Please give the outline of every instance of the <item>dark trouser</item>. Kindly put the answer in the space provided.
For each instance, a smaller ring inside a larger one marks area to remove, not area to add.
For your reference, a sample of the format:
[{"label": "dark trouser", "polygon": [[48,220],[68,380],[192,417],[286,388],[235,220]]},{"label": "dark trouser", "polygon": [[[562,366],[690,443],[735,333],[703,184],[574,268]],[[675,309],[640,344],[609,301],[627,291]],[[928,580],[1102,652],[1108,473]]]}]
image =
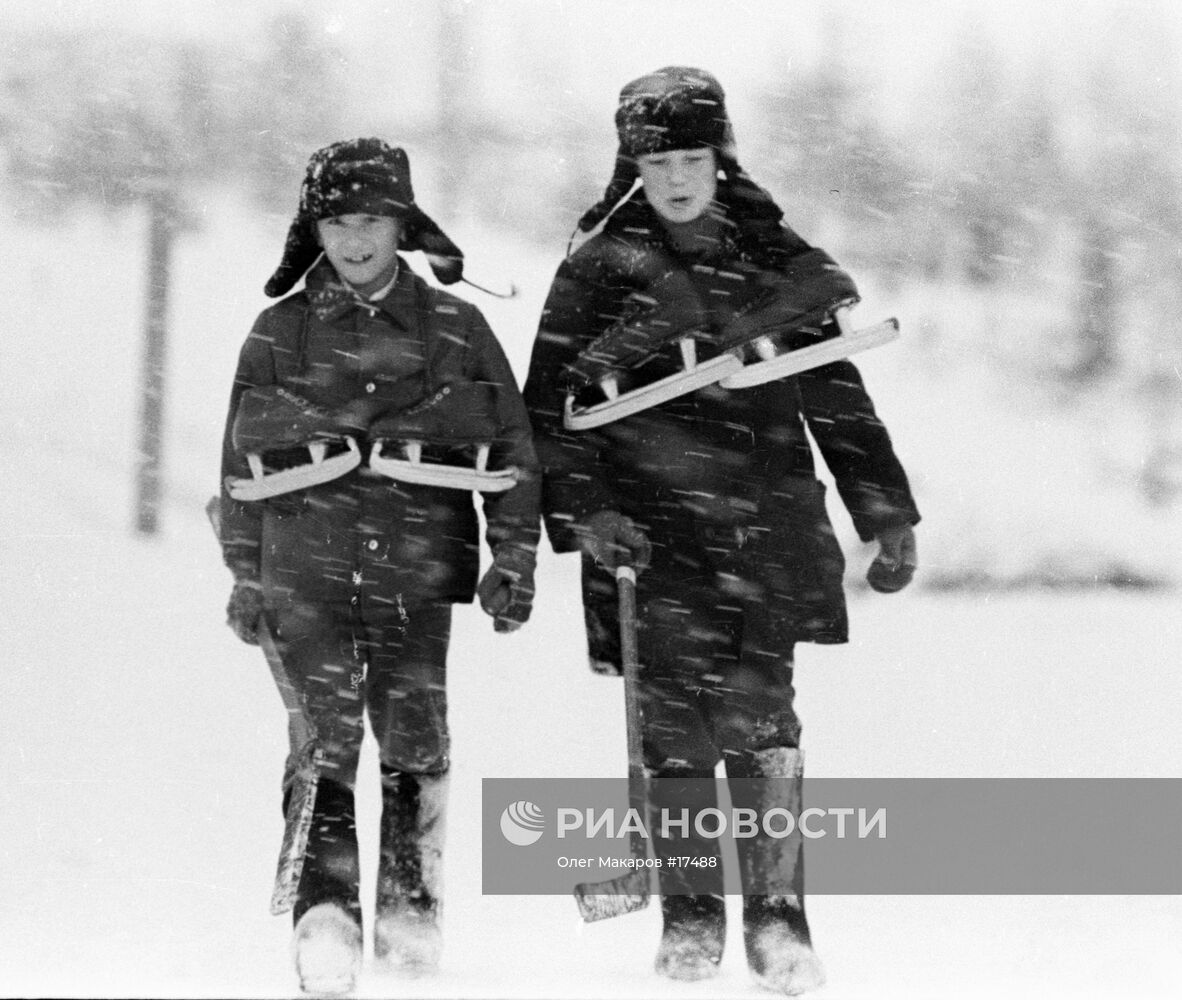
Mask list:
[{"label": "dark trouser", "polygon": [[291,745],[284,791],[290,792],[292,771],[299,759],[306,759],[306,746],[296,741],[315,739],[322,761],[313,819],[293,916],[296,921],[314,904],[335,901],[360,920],[359,873],[353,792],[364,729],[363,712],[368,716],[384,774],[440,775],[449,769],[449,739],[446,717],[446,657],[450,636],[451,604],[441,602],[404,606],[399,603],[302,602],[298,598],[267,608],[267,618],[295,708],[289,702]]},{"label": "dark trouser", "polygon": [[757,615],[721,594],[714,605],[697,604],[662,596],[644,602],[640,612],[639,650],[644,717],[644,762],[652,774],[698,772],[711,777],[719,759],[740,765],[753,754],[775,747],[799,747],[800,724],[793,707],[793,648],[770,640]]},{"label": "dark trouser", "polygon": [[[717,804],[713,780],[716,763],[723,759],[728,777],[751,777],[759,755],[776,748],[798,748],[801,728],[793,707],[793,649],[774,642],[761,619],[761,610],[719,593],[714,600],[655,596],[643,602],[639,636],[645,765],[653,781],[650,809],[688,810],[691,817]],[[706,859],[694,865],[663,865],[659,871],[667,918],[684,910],[692,919],[703,910],[720,913],[723,888],[721,860],[717,839],[699,836],[691,823],[688,830],[672,829],[671,836],[654,838],[657,857],[684,856]],[[675,902],[676,897],[695,897]]]}]

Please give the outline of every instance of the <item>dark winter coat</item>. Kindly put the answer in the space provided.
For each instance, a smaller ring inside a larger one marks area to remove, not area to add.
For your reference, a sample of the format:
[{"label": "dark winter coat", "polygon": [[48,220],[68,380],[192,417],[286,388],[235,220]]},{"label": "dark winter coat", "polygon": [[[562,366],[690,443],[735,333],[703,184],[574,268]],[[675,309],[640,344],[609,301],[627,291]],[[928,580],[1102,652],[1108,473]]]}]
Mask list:
[{"label": "dark winter coat", "polygon": [[[261,313],[242,349],[230,401],[223,451],[223,478],[249,475],[247,463],[232,449],[230,431],[240,395],[252,387],[279,384],[320,406],[333,409],[355,403],[380,417],[385,402],[398,409],[405,407],[407,379],[422,379],[422,396],[449,381],[480,381],[495,384],[499,430],[489,467],[518,466],[523,480],[506,492],[482,495],[489,544],[537,545],[540,485],[528,418],[507,359],[480,312],[471,304],[427,284],[402,262],[395,287],[379,302],[367,306],[341,286],[331,266],[322,261],[309,274],[304,288]],[[400,483],[374,474],[365,465],[333,481],[261,501],[236,502],[223,490],[221,535],[225,560],[237,577],[261,580],[268,602],[294,594],[313,600],[349,599],[357,590],[383,601],[472,600],[478,571],[478,519],[470,491]]]},{"label": "dark winter coat", "polygon": [[[640,191],[608,220],[604,228],[560,265],[544,309],[524,392],[544,473],[543,510],[547,531],[556,552],[577,549],[571,525],[602,509],[617,509],[641,524],[654,544],[653,566],[640,579],[641,588],[685,602],[740,603],[760,613],[781,641],[846,642],[847,618],[842,583],[844,561],[825,507],[825,487],[817,479],[808,428],[832,474],[859,536],[868,541],[885,527],[919,522],[904,472],[855,366],[846,360],[760,386],[730,391],[715,385],[591,431],[567,432],[562,426],[564,367],[626,310],[630,292],[660,296],[659,288],[686,286],[667,279],[671,268],[684,271],[699,299],[690,307],[717,333],[745,306],[759,300],[767,311],[768,287],[780,282],[779,302],[794,259],[812,249],[783,225],[725,223],[723,238],[693,257],[679,252]],[[611,604],[610,583],[584,559],[584,600]],[[672,348],[650,365],[647,380],[678,370]]]}]

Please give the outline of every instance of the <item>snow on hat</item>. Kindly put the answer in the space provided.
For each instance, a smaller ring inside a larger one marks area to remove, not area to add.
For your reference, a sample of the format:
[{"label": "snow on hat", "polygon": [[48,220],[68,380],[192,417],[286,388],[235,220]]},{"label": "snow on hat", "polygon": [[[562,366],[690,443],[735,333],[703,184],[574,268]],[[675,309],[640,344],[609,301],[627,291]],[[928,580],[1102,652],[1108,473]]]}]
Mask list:
[{"label": "snow on hat", "polygon": [[725,94],[718,80],[706,71],[690,67],[671,66],[662,68],[630,82],[621,91],[615,117],[619,146],[613,175],[602,199],[579,220],[579,228],[586,233],[602,221],[631,190],[637,177],[636,158],[642,155],[680,149],[712,147],[718,155],[720,168],[727,174],[739,174],[733,130],[725,106]]},{"label": "snow on hat", "polygon": [[442,284],[451,284],[462,278],[463,253],[415,203],[407,155],[402,148],[392,147],[376,137],[338,142],[316,151],[311,157],[301,189],[298,210],[289,229],[281,262],[265,286],[266,296],[277,297],[286,294],[314,264],[321,254],[315,227],[317,220],[348,214],[368,214],[399,218],[403,224],[402,247],[408,251],[421,250],[427,255],[434,274]]},{"label": "snow on hat", "polygon": [[649,153],[708,146],[733,155],[734,137],[725,106],[725,94],[717,79],[704,70],[676,66],[663,68],[631,82],[622,89],[615,119],[622,152],[632,158]]}]

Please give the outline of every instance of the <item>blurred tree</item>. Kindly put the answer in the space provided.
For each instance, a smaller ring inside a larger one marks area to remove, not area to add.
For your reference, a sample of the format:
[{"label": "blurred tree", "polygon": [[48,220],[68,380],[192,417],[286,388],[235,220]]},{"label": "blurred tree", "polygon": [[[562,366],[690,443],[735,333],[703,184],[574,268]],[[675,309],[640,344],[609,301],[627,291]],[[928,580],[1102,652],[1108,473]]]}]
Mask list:
[{"label": "blurred tree", "polygon": [[[172,53],[166,62],[159,53],[114,41],[51,37],[42,50],[49,55],[17,77],[19,93],[45,107],[46,89],[65,89],[49,121],[42,122],[43,144],[16,162],[18,185],[29,186],[58,209],[80,200],[94,201],[109,209],[142,204],[148,216],[148,244],[138,452],[136,466],[135,528],[142,534],[156,533],[160,508],[167,320],[172,242],[184,222],[182,194],[191,175],[211,165],[199,135],[191,136],[190,129],[205,122],[201,108],[189,103],[207,91],[207,75],[200,54],[191,48]],[[63,75],[55,82],[37,74],[48,67]],[[26,106],[23,120],[33,119],[38,111]]]},{"label": "blurred tree", "polygon": [[830,43],[821,46],[829,55],[812,70],[798,75],[791,59],[778,60],[787,71],[784,77],[771,79],[756,101],[757,113],[765,128],[755,140],[753,160],[771,168],[768,183],[783,200],[788,222],[806,238],[827,245],[841,245],[842,256],[851,266],[872,268],[892,278],[911,269],[916,246],[904,236],[909,200],[914,189],[915,170],[870,114],[865,94],[856,84],[857,76],[840,56],[842,26],[836,14],[829,15],[824,32]]},{"label": "blurred tree", "polygon": [[445,213],[453,217],[460,213],[471,194],[470,164],[472,141],[483,138],[480,133],[487,130],[487,123],[473,103],[479,88],[473,86],[472,71],[474,56],[469,30],[469,4],[464,0],[439,0],[439,31],[437,93],[437,141],[444,151],[439,161],[446,164],[439,179],[441,200]]},{"label": "blurred tree", "polygon": [[235,159],[242,164],[256,198],[265,209],[291,214],[295,200],[293,178],[301,178],[311,152],[341,138],[340,127],[344,115],[343,52],[328,43],[324,34],[313,31],[306,19],[292,8],[276,16],[266,26],[262,51],[256,59],[239,67],[239,76],[228,96],[235,111],[229,123],[231,140],[239,147]]},{"label": "blurred tree", "polygon": [[310,149],[332,137],[341,100],[333,69],[339,58],[313,36],[299,16],[290,13],[274,21],[263,56],[253,65],[191,43],[148,42],[130,35],[35,32],[17,41],[0,86],[4,99],[0,116],[0,149],[7,178],[31,218],[54,219],[81,201],[112,210],[139,208],[148,218],[139,443],[136,467],[135,529],[143,535],[155,534],[159,524],[167,348],[167,319],[175,238],[195,223],[189,206],[198,190],[247,173],[254,191],[268,203],[275,202],[278,178],[289,201],[292,175],[303,167]]},{"label": "blurred tree", "polygon": [[936,125],[938,144],[932,151],[950,188],[952,212],[941,220],[960,236],[957,270],[973,284],[991,285],[1012,274],[1011,264],[1019,257],[1014,248],[1021,245],[1022,220],[1016,195],[1021,189],[1020,171],[1016,169],[1010,131],[1015,112],[1001,60],[988,32],[971,23],[963,28],[940,77],[944,90]]},{"label": "blurred tree", "polygon": [[1010,252],[1027,273],[1037,270],[1041,258],[1053,249],[1071,211],[1072,194],[1061,123],[1062,109],[1048,79],[1049,67],[1037,62],[1024,79],[1011,85],[1006,101],[1007,112],[1004,124],[1004,143],[998,142],[998,176],[994,182],[1012,204]]},{"label": "blurred tree", "polygon": [[1106,54],[1092,68],[1080,117],[1075,169],[1069,181],[1076,201],[1071,207],[1079,234],[1078,283],[1073,327],[1076,335],[1074,362],[1066,373],[1070,381],[1081,387],[1127,372],[1133,384],[1160,385],[1153,368],[1176,345],[1175,319],[1182,304],[1182,167],[1179,160],[1182,132],[1160,75],[1150,87]]},{"label": "blurred tree", "polygon": [[1084,234],[1079,256],[1078,290],[1073,323],[1075,349],[1067,368],[1067,374],[1073,383],[1092,385],[1111,373],[1118,360],[1117,342],[1119,335],[1119,292],[1115,262],[1116,234],[1102,211],[1091,210],[1083,214]]},{"label": "blurred tree", "polygon": [[[517,4],[491,14],[461,0],[441,0],[445,14],[441,24],[449,40],[440,75],[440,106],[449,108],[444,119],[450,132],[442,159],[469,211],[492,228],[509,228],[539,245],[565,246],[579,214],[595,200],[610,175],[615,139],[610,110],[588,121],[579,108],[580,94],[570,84],[569,52],[554,44],[555,23],[563,14],[539,18],[537,10]],[[513,73],[499,76],[494,101],[479,83],[481,68],[474,40],[490,55],[487,69],[495,76],[501,66],[513,66]],[[450,64],[464,59],[463,71]],[[602,141],[595,137],[596,127],[602,127]]]}]

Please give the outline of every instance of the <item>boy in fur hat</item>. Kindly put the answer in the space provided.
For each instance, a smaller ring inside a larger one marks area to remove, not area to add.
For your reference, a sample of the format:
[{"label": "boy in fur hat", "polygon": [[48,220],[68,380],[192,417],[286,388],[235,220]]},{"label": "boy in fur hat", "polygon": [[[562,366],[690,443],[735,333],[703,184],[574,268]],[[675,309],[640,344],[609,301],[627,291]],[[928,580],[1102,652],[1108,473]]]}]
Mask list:
[{"label": "boy in fur hat", "polygon": [[[905,474],[854,364],[845,360],[738,391],[710,385],[590,430],[564,429],[565,374],[597,354],[586,350],[608,329],[635,321],[638,303],[655,317],[648,329],[689,326],[733,343],[737,323],[750,330],[787,321],[818,279],[852,290],[850,278],[783,224],[780,208],[741,169],[719,81],[700,69],[668,66],[624,86],[616,115],[620,151],[606,195],[578,223],[587,232],[603,227],[560,265],[544,308],[524,392],[543,469],[543,515],[554,550],[582,552],[584,607],[592,667],[606,672],[619,665],[612,570],[622,559],[644,568],[637,581],[644,765],[650,780],[650,809],[698,812],[716,806],[714,768],[722,760],[734,806],[764,812],[773,807],[799,808],[802,761],[793,685],[795,644],[847,642],[842,555],[829,520],[806,427],[829,467],[861,539],[881,545],[869,577],[876,590],[895,591],[908,584],[916,566],[913,525],[920,521]],[[792,995],[824,982],[804,912],[800,833],[785,839],[738,839],[745,948],[750,970],[760,985]],[[726,941],[723,885],[717,840],[672,830],[654,842],[658,857],[694,857],[701,863],[659,868],[663,929],[655,967],[672,979],[695,980],[714,975]],[[649,380],[679,373],[678,348],[669,344],[644,364]]]},{"label": "boy in fur hat", "polygon": [[[273,391],[297,433],[304,412],[317,435],[334,426],[364,442],[378,424],[441,399],[472,398],[457,390],[479,383],[493,400],[488,421],[493,462],[515,474],[516,486],[482,495],[492,564],[478,586],[478,521],[470,490],[389,479],[356,462],[328,480],[245,502],[222,489],[219,536],[234,582],[228,622],[242,641],[264,645],[289,711],[292,743],[283,786],[290,830],[303,828],[307,847],[285,860],[295,888],[275,909],[293,908],[294,952],[302,987],[311,992],[343,992],[352,988],[363,950],[353,792],[365,713],[376,738],[381,766],[382,804],[374,948],[378,960],[416,973],[435,966],[440,955],[440,869],[449,756],[445,682],[452,604],[478,598],[501,632],[519,627],[529,617],[539,517],[539,480],[526,412],[507,359],[480,312],[467,302],[431,286],[408,267],[400,251],[422,250],[441,283],[460,279],[463,255],[414,201],[406,153],[377,139],[358,139],[321,148],[310,161],[281,263],[264,289],[269,297],[287,296],[260,314],[241,351],[230,400],[223,456],[224,483],[250,482],[252,465],[240,446],[247,436],[235,422],[245,393]],[[309,789],[311,816],[297,817],[301,790]]]}]

